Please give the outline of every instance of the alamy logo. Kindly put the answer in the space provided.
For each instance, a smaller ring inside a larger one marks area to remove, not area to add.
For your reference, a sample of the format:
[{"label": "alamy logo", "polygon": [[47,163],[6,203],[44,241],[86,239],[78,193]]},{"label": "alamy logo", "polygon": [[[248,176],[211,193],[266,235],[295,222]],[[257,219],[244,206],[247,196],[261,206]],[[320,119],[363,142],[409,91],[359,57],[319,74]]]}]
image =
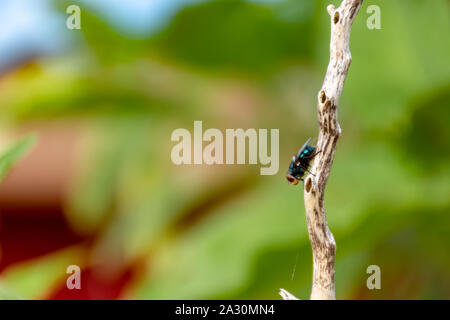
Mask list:
[{"label": "alamy logo", "polygon": [[368,278],[366,282],[367,288],[370,290],[377,289],[381,289],[381,270],[379,266],[377,265],[370,265],[369,267],[368,265],[366,272],[367,274],[371,274]]},{"label": "alamy logo", "polygon": [[367,18],[366,24],[369,30],[377,29],[377,30],[381,29],[381,10],[379,6],[377,5],[370,5],[369,7],[368,5],[366,12],[371,15]]},{"label": "alamy logo", "polygon": [[66,282],[66,285],[69,290],[77,289],[81,289],[81,270],[79,266],[75,265],[71,265],[67,267],[66,272],[68,274],[72,274],[67,278]]},{"label": "alamy logo", "polygon": [[[279,129],[270,129],[270,156],[268,153],[268,129],[262,129],[257,130],[252,128],[246,130],[242,129],[226,129],[224,142],[224,135],[221,130],[213,128],[207,129],[203,134],[202,121],[194,121],[194,131],[193,144],[191,134],[187,129],[181,128],[174,130],[171,136],[171,141],[180,142],[172,148],[171,156],[172,162],[177,165],[188,164],[205,164],[209,165],[218,164],[258,164],[262,165],[260,169],[261,175],[273,175],[277,173],[279,168]],[[203,142],[209,142],[204,148],[203,147]],[[246,157],[248,149],[248,162],[246,162]]]},{"label": "alamy logo", "polygon": [[75,5],[71,5],[67,7],[66,12],[66,13],[71,15],[66,19],[66,25],[69,30],[80,29],[81,29],[81,17],[80,15],[81,11],[79,6]]}]

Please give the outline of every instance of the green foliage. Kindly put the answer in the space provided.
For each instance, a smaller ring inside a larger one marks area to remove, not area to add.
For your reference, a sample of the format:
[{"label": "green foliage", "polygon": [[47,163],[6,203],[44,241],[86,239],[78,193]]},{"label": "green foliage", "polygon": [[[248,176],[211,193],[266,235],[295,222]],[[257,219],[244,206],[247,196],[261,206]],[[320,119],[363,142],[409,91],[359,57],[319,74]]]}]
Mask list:
[{"label": "green foliage", "polygon": [[312,24],[308,14],[313,9],[308,6],[303,6],[305,20],[301,21],[297,19],[291,22],[282,21],[279,14],[286,10],[275,11],[268,7],[258,5],[241,0],[224,0],[220,1],[210,1],[181,10],[174,19],[172,24],[156,36],[155,43],[156,48],[161,50],[161,55],[167,56],[198,67],[226,71],[241,71],[259,72],[272,70],[286,61],[303,59],[309,56],[313,47]]},{"label": "green foliage", "polygon": [[[17,264],[13,267],[2,273],[2,280],[0,284],[4,283],[5,294],[13,299],[43,299],[65,281],[67,276],[66,271],[67,267],[74,264],[79,266],[83,266],[82,254],[85,254],[82,247],[73,246],[35,259],[31,261],[27,261]],[[0,286],[0,295],[2,286]]]},{"label": "green foliage", "polygon": [[412,113],[410,122],[400,140],[400,144],[405,151],[407,156],[415,161],[425,174],[439,167],[448,165],[450,158],[450,128],[448,125],[450,122],[450,85],[445,87],[436,89],[431,92],[426,93],[414,100],[412,108]]}]

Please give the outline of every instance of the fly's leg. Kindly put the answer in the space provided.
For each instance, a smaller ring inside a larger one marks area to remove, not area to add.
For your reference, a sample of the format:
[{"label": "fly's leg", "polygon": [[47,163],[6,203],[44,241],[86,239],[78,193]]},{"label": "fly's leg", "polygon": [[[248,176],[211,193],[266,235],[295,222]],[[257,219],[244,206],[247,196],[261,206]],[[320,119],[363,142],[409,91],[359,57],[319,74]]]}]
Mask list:
[{"label": "fly's leg", "polygon": [[321,149],[320,151],[318,151],[314,153],[309,157],[310,159],[314,158],[317,154],[321,153]]},{"label": "fly's leg", "polygon": [[[301,167],[307,172],[315,177],[315,175],[311,172],[308,170],[309,169],[305,167],[301,164],[298,165]],[[301,180],[303,181],[302,178]]]},{"label": "fly's leg", "polygon": [[[302,165],[299,162],[299,164],[305,171],[309,173],[315,177],[315,175]],[[320,153],[322,151],[317,151],[319,152],[316,152],[309,157],[307,158],[309,159],[313,159],[316,155]]]}]

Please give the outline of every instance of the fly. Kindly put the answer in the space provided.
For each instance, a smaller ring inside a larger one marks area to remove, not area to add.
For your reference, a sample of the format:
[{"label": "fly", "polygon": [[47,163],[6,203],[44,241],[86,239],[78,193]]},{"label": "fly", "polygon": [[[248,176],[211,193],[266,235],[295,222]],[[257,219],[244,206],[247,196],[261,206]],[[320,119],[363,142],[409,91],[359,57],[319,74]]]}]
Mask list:
[{"label": "fly", "polygon": [[303,177],[309,168],[310,162],[318,152],[315,152],[316,148],[308,144],[311,139],[310,137],[300,149],[297,154],[298,155],[293,156],[292,160],[290,164],[286,178],[291,185],[297,185],[299,181],[303,181]]}]

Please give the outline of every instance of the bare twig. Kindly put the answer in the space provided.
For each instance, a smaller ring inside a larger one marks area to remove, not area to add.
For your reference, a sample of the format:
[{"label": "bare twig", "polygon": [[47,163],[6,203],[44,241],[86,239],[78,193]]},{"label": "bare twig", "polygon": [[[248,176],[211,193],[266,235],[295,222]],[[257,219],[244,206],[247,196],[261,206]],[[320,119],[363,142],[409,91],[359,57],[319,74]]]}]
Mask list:
[{"label": "bare twig", "polygon": [[[337,118],[337,107],[351,61],[351,55],[349,47],[349,42],[351,27],[356,16],[364,0],[343,0],[340,6],[336,9],[332,4],[327,7],[331,20],[330,60],[322,87],[318,95],[318,112],[319,134],[317,148],[318,153],[311,165],[310,174],[305,178],[304,196],[308,231],[313,253],[313,279],[311,299],[335,299],[335,256],[336,246],[334,238],[328,227],[324,205],[324,193],[333,160],[338,138],[342,134]],[[283,291],[282,298],[293,296]]]},{"label": "bare twig", "polygon": [[284,289],[280,288],[280,293],[279,291],[280,296],[284,299],[282,300],[300,300],[300,299],[296,297]]},{"label": "bare twig", "polygon": [[330,60],[325,78],[321,89],[318,95],[318,112],[319,134],[317,146],[318,153],[311,166],[311,173],[305,178],[304,197],[309,236],[313,252],[313,279],[311,299],[335,299],[335,286],[334,282],[335,268],[335,255],[336,245],[332,234],[329,229],[324,208],[324,193],[333,160],[338,138],[342,134],[337,118],[337,107],[351,60],[349,45],[351,26],[364,0],[344,0],[337,9],[332,4],[327,7],[331,20]]}]

